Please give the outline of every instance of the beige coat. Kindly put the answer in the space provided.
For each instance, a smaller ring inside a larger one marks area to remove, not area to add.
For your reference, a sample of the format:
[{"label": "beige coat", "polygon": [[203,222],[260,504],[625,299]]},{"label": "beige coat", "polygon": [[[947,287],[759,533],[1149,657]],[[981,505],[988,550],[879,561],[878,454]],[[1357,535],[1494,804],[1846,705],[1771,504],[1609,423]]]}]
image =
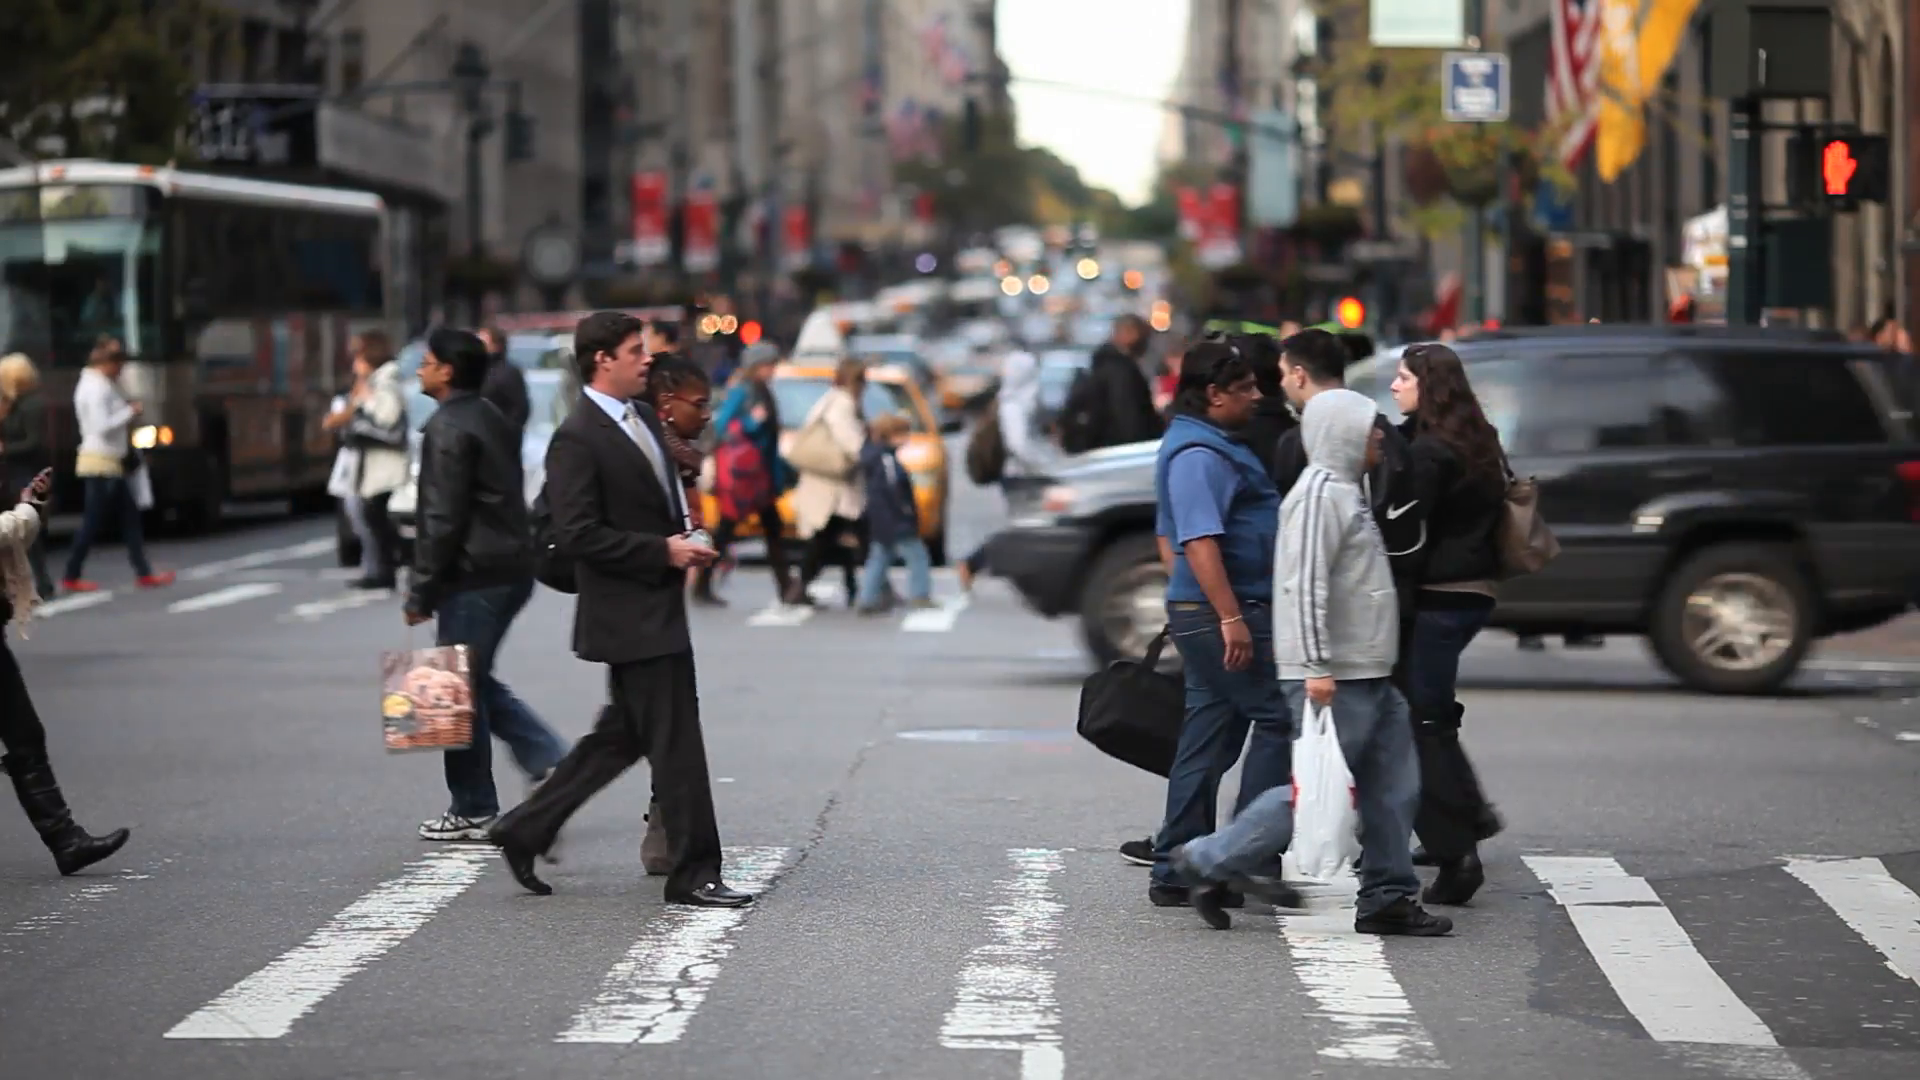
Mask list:
[{"label": "beige coat", "polygon": [[12,625],[26,637],[24,630],[40,601],[27,555],[28,548],[41,527],[40,511],[32,504],[23,502],[13,509],[0,514],[0,582],[12,607]]},{"label": "beige coat", "polygon": [[[357,494],[364,498],[373,498],[394,492],[406,484],[410,476],[411,455],[409,449],[378,446],[363,448]],[[401,390],[399,364],[391,360],[374,371],[369,378],[369,392],[358,411],[379,428],[388,428],[406,413],[406,402]]]},{"label": "beige coat", "polygon": [[[813,536],[834,516],[856,521],[864,515],[866,504],[864,482],[857,469],[849,478],[839,479],[802,472],[792,495],[796,534],[803,539]],[[818,420],[824,423],[837,444],[856,462],[866,439],[866,431],[853,396],[846,390],[836,386],[828,390],[809,412],[799,432]]]}]

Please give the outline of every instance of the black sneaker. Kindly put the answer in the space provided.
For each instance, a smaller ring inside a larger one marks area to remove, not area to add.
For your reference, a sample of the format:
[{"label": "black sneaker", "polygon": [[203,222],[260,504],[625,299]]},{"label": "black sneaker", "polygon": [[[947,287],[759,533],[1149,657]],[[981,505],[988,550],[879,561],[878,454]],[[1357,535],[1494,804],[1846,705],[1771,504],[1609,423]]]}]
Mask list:
[{"label": "black sneaker", "polygon": [[1123,860],[1136,866],[1151,867],[1155,862],[1152,837],[1142,840],[1130,840],[1120,845],[1118,851]]},{"label": "black sneaker", "polygon": [[[1166,908],[1185,907],[1190,906],[1190,891],[1187,887],[1155,883],[1150,885],[1148,895],[1149,901],[1153,906]],[[1229,889],[1220,901],[1220,906],[1229,909],[1239,909],[1244,907],[1246,897]]]},{"label": "black sneaker", "polygon": [[1424,910],[1411,897],[1402,897],[1386,907],[1370,915],[1356,917],[1355,933],[1394,936],[1436,937],[1450,935],[1454,926],[1448,917],[1434,915]]},{"label": "black sneaker", "polygon": [[1485,883],[1485,870],[1477,854],[1470,854],[1461,859],[1448,861],[1441,864],[1439,873],[1423,892],[1423,900],[1429,904],[1445,906],[1465,906]]}]

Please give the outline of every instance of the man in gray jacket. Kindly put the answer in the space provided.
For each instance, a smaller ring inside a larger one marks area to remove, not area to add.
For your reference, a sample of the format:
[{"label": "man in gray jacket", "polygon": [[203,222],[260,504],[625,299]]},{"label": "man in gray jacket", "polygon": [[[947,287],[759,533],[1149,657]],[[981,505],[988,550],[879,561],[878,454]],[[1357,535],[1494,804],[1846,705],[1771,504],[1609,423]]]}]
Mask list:
[{"label": "man in gray jacket", "polygon": [[[1393,577],[1380,533],[1360,483],[1382,454],[1374,402],[1350,389],[1329,389],[1313,396],[1302,413],[1301,434],[1309,464],[1282,503],[1276,549],[1273,633],[1277,673],[1294,715],[1309,717],[1307,705],[1328,710],[1357,791],[1362,851],[1355,931],[1383,935],[1443,936],[1452,930],[1451,920],[1425,912],[1416,901],[1420,886],[1411,861],[1410,834],[1419,794],[1419,769],[1407,703],[1389,679],[1398,651],[1398,608]],[[1174,865],[1190,880],[1210,883],[1190,891],[1190,903],[1212,927],[1226,929],[1231,920],[1219,902],[1228,888],[1282,902],[1292,891],[1257,876],[1292,839],[1292,788],[1280,786],[1261,795],[1227,827],[1173,852]]]}]

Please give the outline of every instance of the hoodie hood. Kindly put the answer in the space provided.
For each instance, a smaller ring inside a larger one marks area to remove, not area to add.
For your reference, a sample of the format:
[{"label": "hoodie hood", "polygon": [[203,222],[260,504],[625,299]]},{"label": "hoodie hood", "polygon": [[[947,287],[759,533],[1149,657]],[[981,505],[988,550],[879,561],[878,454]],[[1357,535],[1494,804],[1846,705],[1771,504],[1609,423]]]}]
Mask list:
[{"label": "hoodie hood", "polygon": [[1326,469],[1342,480],[1358,484],[1364,472],[1367,449],[1378,411],[1377,405],[1368,397],[1352,390],[1342,388],[1327,390],[1315,395],[1302,411],[1301,432],[1302,441],[1309,463]]}]

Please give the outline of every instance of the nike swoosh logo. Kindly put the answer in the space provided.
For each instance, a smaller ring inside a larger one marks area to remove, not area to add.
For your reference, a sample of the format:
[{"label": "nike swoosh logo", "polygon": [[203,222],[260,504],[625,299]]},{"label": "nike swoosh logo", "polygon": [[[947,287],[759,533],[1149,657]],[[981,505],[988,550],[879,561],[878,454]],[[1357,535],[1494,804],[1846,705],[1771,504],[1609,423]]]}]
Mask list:
[{"label": "nike swoosh logo", "polygon": [[1398,507],[1390,507],[1387,511],[1387,519],[1394,520],[1403,515],[1417,505],[1418,499]]}]

